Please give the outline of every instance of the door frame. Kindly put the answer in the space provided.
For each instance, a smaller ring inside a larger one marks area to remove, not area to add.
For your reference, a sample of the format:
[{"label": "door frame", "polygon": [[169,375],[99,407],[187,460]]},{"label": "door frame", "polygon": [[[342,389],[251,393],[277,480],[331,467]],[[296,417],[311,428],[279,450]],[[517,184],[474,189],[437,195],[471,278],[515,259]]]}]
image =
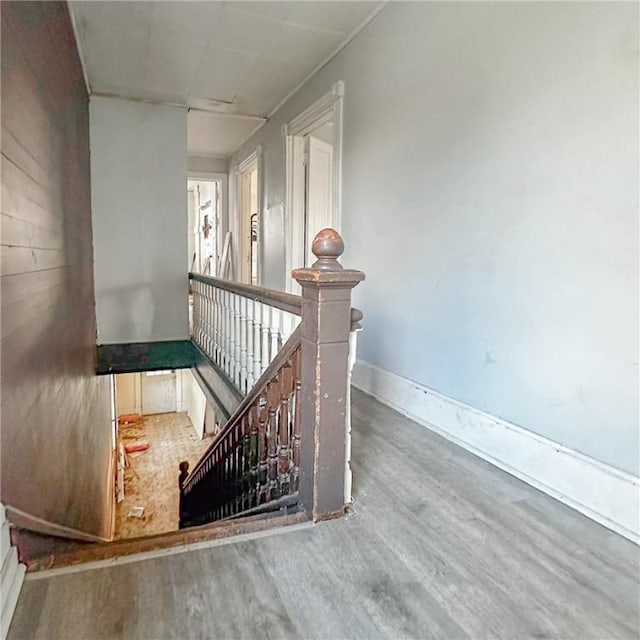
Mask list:
[{"label": "door frame", "polygon": [[282,127],[285,149],[285,198],[284,207],[285,229],[285,291],[295,292],[296,284],[291,277],[291,271],[304,265],[304,221],[297,211],[304,210],[304,136],[328,122],[333,122],[333,138],[332,197],[330,217],[332,229],[341,232],[342,182],[343,104],[344,94],[344,82],[338,80],[330,90]]},{"label": "door frame", "polygon": [[[219,172],[212,172],[190,171],[187,174],[187,185],[189,181],[206,182],[213,182],[218,181],[220,185],[219,237],[216,238],[218,259],[219,263],[224,237],[229,227],[228,222],[228,174]],[[218,275],[218,266],[217,263],[214,267],[215,274]],[[189,258],[189,266],[191,263],[191,255]]]},{"label": "door frame", "polygon": [[242,221],[242,175],[255,164],[257,168],[257,243],[256,249],[257,255],[257,283],[260,287],[262,280],[262,244],[263,186],[264,182],[262,156],[262,145],[259,145],[241,161],[237,163],[234,169],[235,189],[233,232],[234,236],[233,241],[236,279],[240,282],[242,271],[241,259],[242,260],[240,241],[243,230]]}]

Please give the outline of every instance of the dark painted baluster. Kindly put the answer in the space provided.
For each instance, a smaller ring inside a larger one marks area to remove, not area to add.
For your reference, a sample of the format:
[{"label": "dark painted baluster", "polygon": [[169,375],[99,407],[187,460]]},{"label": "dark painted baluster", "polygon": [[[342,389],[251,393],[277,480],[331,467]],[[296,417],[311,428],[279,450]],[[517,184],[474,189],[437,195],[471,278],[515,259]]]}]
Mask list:
[{"label": "dark painted baluster", "polygon": [[233,437],[232,441],[233,443],[231,454],[232,466],[232,478],[230,478],[231,496],[231,514],[234,515],[239,511],[239,506],[238,502],[240,495],[239,479],[241,476],[238,469],[238,454],[239,448],[238,443],[239,425],[237,425],[232,429]]},{"label": "dark painted baluster", "polygon": [[250,450],[251,444],[250,432],[251,426],[251,417],[250,412],[243,416],[241,420],[242,431],[240,447],[241,493],[241,510],[247,509],[250,497],[250,488],[251,484],[250,477],[251,463]]},{"label": "dark painted baluster", "polygon": [[278,411],[280,404],[278,378],[270,381],[267,391],[269,422],[268,420],[267,444],[268,462],[268,479],[267,500],[272,500],[278,497],[277,469],[278,463]]},{"label": "dark painted baluster", "polygon": [[230,457],[231,443],[228,438],[223,441],[223,466],[222,464],[223,472],[223,497],[222,512],[223,518],[230,514],[228,512],[229,506],[230,495],[231,465],[231,455]]},{"label": "dark painted baluster", "polygon": [[300,475],[301,424],[301,350],[299,348],[292,357],[294,385],[293,406],[292,445],[292,457],[291,480],[290,486],[292,493],[298,491]]},{"label": "dark painted baluster", "polygon": [[240,434],[240,427],[243,421],[240,421],[233,429],[234,433],[233,440],[233,502],[232,513],[235,514],[240,512],[241,506],[240,501],[242,498],[242,469],[240,466],[240,452],[242,449],[242,440]]},{"label": "dark painted baluster", "polygon": [[223,485],[224,480],[223,471],[223,443],[221,443],[217,453],[214,465],[215,479],[216,477],[214,491],[215,500],[214,504],[215,506],[214,513],[216,518],[220,518],[221,516],[220,506],[223,495],[224,486]]},{"label": "dark painted baluster", "polygon": [[258,425],[259,429],[258,438],[258,454],[259,458],[258,467],[258,499],[257,504],[261,504],[267,500],[267,475],[267,430],[268,414],[268,398],[266,394],[260,397],[259,412],[259,421]]},{"label": "dark painted baluster", "polygon": [[248,460],[249,432],[250,418],[247,413],[241,418],[240,425],[241,425],[240,440],[238,448],[239,454],[239,495],[240,493],[239,508],[242,511],[247,509],[247,505],[249,492],[249,473]]},{"label": "dark painted baluster", "polygon": [[261,410],[259,406],[262,400],[262,396],[258,398],[258,406],[252,407],[251,420],[251,484],[250,507],[257,505],[260,500],[261,472],[260,470],[261,450]]},{"label": "dark painted baluster", "polygon": [[279,429],[278,436],[278,475],[279,495],[282,496],[288,495],[290,491],[290,480],[289,475],[291,463],[290,454],[290,429],[289,402],[293,389],[293,369],[290,363],[287,363],[280,372],[278,377],[279,385],[280,405],[278,417],[278,425]]},{"label": "dark painted baluster", "polygon": [[184,491],[184,485],[185,481],[188,476],[189,463],[186,461],[179,462],[179,476],[178,480],[179,492],[179,527],[182,527],[187,515],[187,506]]}]

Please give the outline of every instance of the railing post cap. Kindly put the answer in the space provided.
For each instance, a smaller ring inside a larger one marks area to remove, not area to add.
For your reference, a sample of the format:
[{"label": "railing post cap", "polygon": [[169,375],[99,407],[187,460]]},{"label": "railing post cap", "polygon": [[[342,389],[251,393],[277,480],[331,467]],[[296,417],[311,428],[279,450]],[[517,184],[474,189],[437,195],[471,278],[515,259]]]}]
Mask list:
[{"label": "railing post cap", "polygon": [[344,243],[339,233],[333,229],[328,228],[322,230],[316,235],[312,244],[312,252],[317,258],[316,262],[309,268],[301,268],[293,270],[292,276],[300,285],[315,287],[321,286],[340,287],[354,287],[366,276],[360,271],[343,268],[337,259],[344,253]]},{"label": "railing post cap", "polygon": [[340,270],[344,267],[337,260],[344,252],[344,241],[338,232],[330,228],[325,228],[318,232],[315,237],[312,244],[312,253],[316,256],[317,260],[312,266],[313,269],[326,270]]}]

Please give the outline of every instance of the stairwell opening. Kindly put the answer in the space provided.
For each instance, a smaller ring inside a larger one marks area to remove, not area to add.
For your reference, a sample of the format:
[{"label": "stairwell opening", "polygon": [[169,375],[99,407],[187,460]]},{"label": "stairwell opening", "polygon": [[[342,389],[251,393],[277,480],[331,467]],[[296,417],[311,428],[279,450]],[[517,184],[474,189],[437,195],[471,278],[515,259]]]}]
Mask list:
[{"label": "stairwell opening", "polygon": [[210,444],[216,427],[215,415],[190,371],[186,369],[115,374],[114,399],[116,419],[115,432],[116,450],[113,537],[118,540],[154,535],[179,530],[179,501],[178,468],[180,462],[187,461],[192,466],[197,462]]}]

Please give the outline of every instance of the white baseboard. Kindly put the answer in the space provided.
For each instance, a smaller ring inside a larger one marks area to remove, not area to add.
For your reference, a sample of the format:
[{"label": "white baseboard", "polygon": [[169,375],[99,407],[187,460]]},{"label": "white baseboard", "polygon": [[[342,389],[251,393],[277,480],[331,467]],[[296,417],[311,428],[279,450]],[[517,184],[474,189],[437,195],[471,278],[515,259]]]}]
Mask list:
[{"label": "white baseboard", "polygon": [[1,509],[2,545],[2,558],[0,576],[0,640],[6,639],[13,615],[24,580],[26,568],[24,564],[19,563],[16,548],[11,546],[9,536],[9,524],[6,519],[4,505]]},{"label": "white baseboard", "polygon": [[466,449],[636,543],[640,544],[640,478],[621,471],[541,436],[446,396],[426,387],[362,361],[358,361],[353,372],[353,385],[404,415]]}]

